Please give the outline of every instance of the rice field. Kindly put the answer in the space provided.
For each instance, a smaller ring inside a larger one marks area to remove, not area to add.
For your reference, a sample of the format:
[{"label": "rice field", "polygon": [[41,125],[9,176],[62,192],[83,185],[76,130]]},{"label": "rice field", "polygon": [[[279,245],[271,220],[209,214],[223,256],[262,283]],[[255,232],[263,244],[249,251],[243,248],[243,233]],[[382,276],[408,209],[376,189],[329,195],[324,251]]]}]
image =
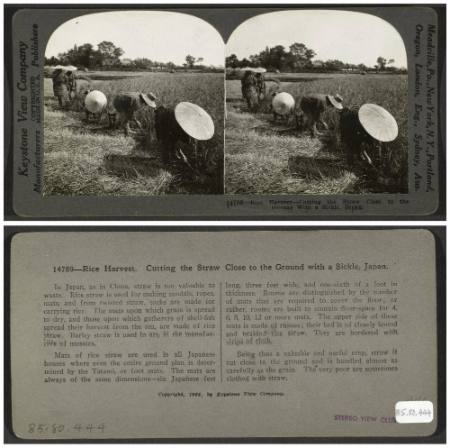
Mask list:
[{"label": "rice field", "polygon": [[[172,73],[101,72],[89,74],[93,86],[112,98],[117,92],[132,91],[153,92],[158,98],[158,103],[171,108],[181,101],[191,101],[203,107],[212,117],[215,125],[215,136],[203,144],[201,164],[195,169],[182,163],[166,166],[161,163],[158,144],[154,134],[152,110],[145,108],[136,116],[141,126],[132,123],[132,133],[126,138],[120,129],[109,129],[106,113],[98,123],[84,121],[84,113],[77,110],[61,110],[53,96],[51,79],[45,79],[44,98],[44,195],[99,195],[146,196],[172,194],[222,194],[224,190],[224,83],[222,74],[204,73]],[[268,74],[267,78],[275,77],[281,80],[281,89],[297,97],[313,92],[340,94],[344,99],[345,105],[360,105],[369,101],[383,106],[393,114],[399,126],[399,137],[387,147],[390,156],[389,171],[382,180],[359,166],[351,168],[346,164],[338,131],[338,113],[328,109],[324,118],[330,128],[328,132],[322,131],[318,138],[311,138],[308,133],[295,130],[293,122],[274,124],[269,110],[270,100],[266,102],[258,113],[249,113],[242,98],[240,80],[227,80],[225,84],[227,113],[225,139],[225,194],[309,194],[406,193],[408,183],[407,104],[407,75]],[[268,88],[275,84],[269,81]]]},{"label": "rice field", "polygon": [[[90,77],[93,88],[100,90],[110,98],[119,92],[139,91],[144,93],[153,92],[158,98],[157,104],[172,108],[180,101],[190,101],[204,108],[212,117],[215,127],[214,138],[199,145],[200,163],[194,167],[181,162],[165,167],[160,160],[160,150],[155,137],[153,111],[145,107],[135,116],[140,124],[132,123],[132,133],[125,138],[122,130],[109,128],[107,115],[103,114],[99,122],[86,122],[84,113],[75,107],[60,109],[53,95],[52,80],[46,77],[44,88],[44,172],[43,195],[144,196],[174,194],[223,194],[224,80],[222,73],[198,73],[100,72],[85,74]],[[139,165],[133,165],[133,160],[138,160]]]},{"label": "rice field", "polygon": [[[240,80],[226,80],[226,94],[227,110],[225,144],[225,190],[227,194],[341,194],[380,193],[406,193],[408,188],[407,94],[407,75],[311,74],[267,74],[266,78],[278,78],[281,82],[281,91],[290,92],[296,99],[308,93],[340,94],[344,99],[344,106],[354,105],[359,106],[365,103],[375,103],[387,109],[396,119],[399,127],[399,134],[396,140],[386,145],[384,149],[389,156],[388,164],[389,169],[381,175],[375,175],[360,163],[351,169],[346,163],[338,131],[339,114],[331,109],[326,111],[324,118],[329,127],[329,131],[322,130],[320,137],[311,138],[308,133],[296,130],[293,121],[281,124],[274,124],[269,108],[271,100],[267,99],[258,113],[250,113],[242,98]],[[267,82],[268,89],[276,83]]]}]

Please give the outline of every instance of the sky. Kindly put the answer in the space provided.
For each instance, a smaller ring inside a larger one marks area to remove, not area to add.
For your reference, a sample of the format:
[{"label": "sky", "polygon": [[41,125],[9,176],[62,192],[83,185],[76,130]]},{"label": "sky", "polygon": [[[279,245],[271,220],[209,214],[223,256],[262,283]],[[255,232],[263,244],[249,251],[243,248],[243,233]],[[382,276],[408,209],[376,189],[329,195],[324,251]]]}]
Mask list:
[{"label": "sky", "polygon": [[396,67],[407,67],[407,59],[406,52],[402,38],[395,28],[387,22],[373,15],[362,13],[343,11],[321,10],[303,10],[301,11],[284,11],[260,15],[252,18],[237,27],[228,40],[226,51],[227,55],[236,54],[239,59],[261,52],[267,46],[284,45],[288,51],[290,45],[295,42],[303,43],[309,48],[313,49],[317,54],[313,60],[319,60],[338,59],[344,62],[355,64],[363,63],[368,66],[375,66],[377,57],[382,56],[388,59],[394,58]]},{"label": "sky", "polygon": [[132,59],[144,57],[161,62],[167,62],[171,61],[177,64],[184,64],[186,55],[204,58],[203,65],[224,66],[224,44],[222,38],[213,26],[202,20],[190,15],[178,13],[158,11],[120,11],[83,15],[66,22],[56,29],[49,39],[45,53],[46,57],[56,56],[60,53],[65,52],[77,44],[92,43],[96,49],[97,44],[104,40],[111,41],[117,46],[121,47],[125,52],[122,58],[128,58]]}]

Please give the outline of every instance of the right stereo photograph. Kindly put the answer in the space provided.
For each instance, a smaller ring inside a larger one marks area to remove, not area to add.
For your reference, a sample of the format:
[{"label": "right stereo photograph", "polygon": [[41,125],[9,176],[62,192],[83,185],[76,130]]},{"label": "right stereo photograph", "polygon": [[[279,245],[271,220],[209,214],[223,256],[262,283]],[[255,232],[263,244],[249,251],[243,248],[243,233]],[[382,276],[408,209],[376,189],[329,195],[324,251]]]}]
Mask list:
[{"label": "right stereo photograph", "polygon": [[326,10],[278,11],[256,16],[239,25],[228,39],[226,51],[225,194],[301,194],[324,195],[391,193],[408,193],[408,69],[407,54],[402,37],[391,24],[374,15],[357,12]]}]

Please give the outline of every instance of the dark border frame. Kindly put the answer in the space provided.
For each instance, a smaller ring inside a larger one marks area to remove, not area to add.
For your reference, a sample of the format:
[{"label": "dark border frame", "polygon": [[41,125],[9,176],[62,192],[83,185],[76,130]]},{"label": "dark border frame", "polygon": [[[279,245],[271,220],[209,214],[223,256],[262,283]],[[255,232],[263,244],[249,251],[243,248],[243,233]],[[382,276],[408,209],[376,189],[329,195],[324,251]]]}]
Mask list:
[{"label": "dark border frame", "polygon": [[[70,226],[66,227],[46,226],[17,226],[5,227],[4,238],[4,257],[5,261],[4,284],[4,414],[4,443],[146,443],[303,443],[434,443],[446,443],[446,299],[445,295],[446,287],[446,228],[442,226],[369,226],[364,228],[355,226],[334,226],[297,226],[293,227],[273,226],[253,226],[249,227],[235,226],[200,227],[192,226],[185,227],[181,226],[172,227],[116,226],[112,227],[98,226]],[[435,238],[436,256],[437,329],[438,377],[438,407],[437,411],[438,425],[434,434],[423,437],[303,437],[269,438],[263,437],[239,438],[235,437],[225,438],[210,438],[118,439],[66,439],[62,440],[28,439],[20,439],[13,433],[11,413],[12,402],[11,397],[10,332],[10,278],[11,240],[16,233],[43,232],[155,232],[190,232],[194,231],[205,232],[223,232],[244,231],[255,232],[267,230],[288,232],[293,231],[340,230],[348,230],[419,229],[425,229],[430,231]]]},{"label": "dark border frame", "polygon": [[[40,9],[44,8],[61,9],[71,9],[81,6],[85,9],[100,9],[105,8],[105,4],[12,4],[4,4],[4,51],[5,57],[4,64],[5,68],[4,75],[4,127],[5,131],[4,140],[5,187],[4,198],[4,215],[6,220],[25,221],[38,221],[44,219],[50,221],[82,221],[90,220],[107,221],[112,219],[120,221],[131,220],[139,221],[148,220],[154,221],[159,220],[174,221],[201,220],[205,221],[220,220],[238,221],[248,219],[260,221],[272,220],[283,221],[290,220],[305,221],[318,220],[316,221],[361,220],[390,221],[401,220],[418,221],[446,220],[446,178],[445,174],[446,158],[446,46],[446,3],[418,4],[372,4],[368,6],[396,7],[422,6],[434,9],[438,17],[438,45],[439,50],[438,59],[438,84],[441,93],[438,97],[438,121],[440,125],[438,131],[438,173],[439,197],[438,206],[435,212],[429,215],[420,215],[416,216],[396,214],[380,215],[365,214],[361,215],[335,215],[325,216],[303,215],[273,215],[269,214],[254,216],[245,215],[229,216],[187,216],[178,217],[156,216],[145,217],[127,216],[52,217],[24,217],[17,214],[13,207],[13,152],[5,150],[11,147],[11,141],[13,133],[13,124],[10,113],[13,107],[11,93],[9,89],[12,76],[12,50],[8,36],[11,36],[13,14],[22,9]],[[135,4],[131,3],[107,5],[108,9],[148,9],[150,5],[152,9],[187,9],[191,8],[204,9],[227,8],[232,9],[255,8],[287,8],[298,7],[307,8],[312,6],[316,9],[324,9],[336,6],[336,4],[316,4],[310,3],[300,4],[235,4],[231,3],[199,4]],[[367,6],[367,4],[350,3],[341,5],[346,7]]]}]

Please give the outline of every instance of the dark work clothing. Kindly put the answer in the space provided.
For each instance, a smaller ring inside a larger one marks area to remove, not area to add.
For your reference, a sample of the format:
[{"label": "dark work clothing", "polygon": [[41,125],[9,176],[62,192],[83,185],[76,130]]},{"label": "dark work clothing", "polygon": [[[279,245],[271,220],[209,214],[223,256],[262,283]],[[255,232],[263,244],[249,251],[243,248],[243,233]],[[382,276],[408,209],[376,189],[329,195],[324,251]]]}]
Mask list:
[{"label": "dark work clothing", "polygon": [[243,78],[241,80],[241,84],[242,92],[244,92],[244,87],[253,86],[251,85],[256,86],[257,84],[256,76],[255,76],[254,72],[248,71],[247,70],[244,74]]},{"label": "dark work clothing", "polygon": [[161,145],[161,154],[163,162],[166,163],[176,154],[176,143],[179,141],[189,144],[190,142],[190,138],[181,127],[176,120],[174,110],[161,106],[155,109],[155,124],[156,136]]},{"label": "dark work clothing", "polygon": [[346,155],[348,163],[353,164],[354,156],[359,157],[367,144],[370,147],[374,147],[377,145],[377,141],[372,138],[364,129],[359,120],[358,113],[359,108],[344,108],[340,114],[340,129],[341,139]]},{"label": "dark work clothing", "polygon": [[128,115],[129,115],[130,119],[136,111],[144,104],[143,100],[142,100],[139,92],[128,92],[124,93],[121,93],[115,96],[113,100],[113,105],[117,112]]},{"label": "dark work clothing", "polygon": [[119,121],[124,131],[125,135],[128,135],[130,131],[130,123],[134,118],[136,113],[145,103],[141,96],[141,92],[126,92],[124,93],[117,94],[114,98],[112,103],[113,107],[119,116]]},{"label": "dark work clothing", "polygon": [[241,85],[242,95],[245,100],[246,100],[249,111],[256,111],[259,105],[259,92],[258,81],[254,73],[250,71],[246,71],[241,81]]},{"label": "dark work clothing", "polygon": [[304,115],[307,128],[310,128],[311,136],[315,137],[317,130],[317,123],[321,123],[326,129],[328,128],[327,124],[322,120],[322,115],[329,103],[325,94],[310,94],[303,97],[300,102],[300,107]]},{"label": "dark work clothing", "polygon": [[256,79],[256,85],[258,93],[258,94],[260,97],[260,98],[265,96],[266,91],[266,87],[265,80],[263,73],[257,73],[255,77]]},{"label": "dark work clothing", "polygon": [[53,76],[53,88],[54,96],[57,97],[61,107],[63,105],[63,101],[65,102],[68,96],[68,82],[67,78],[65,74],[62,70],[60,71],[56,70]]},{"label": "dark work clothing", "polygon": [[76,80],[73,72],[68,71],[70,72],[66,72],[67,86],[68,88],[69,96],[72,97],[72,92],[73,92],[75,96],[76,88]]},{"label": "dark work clothing", "polygon": [[312,117],[315,121],[319,120],[321,115],[325,110],[327,106],[327,98],[325,94],[310,94],[302,97],[300,105],[303,112],[308,115]]}]

